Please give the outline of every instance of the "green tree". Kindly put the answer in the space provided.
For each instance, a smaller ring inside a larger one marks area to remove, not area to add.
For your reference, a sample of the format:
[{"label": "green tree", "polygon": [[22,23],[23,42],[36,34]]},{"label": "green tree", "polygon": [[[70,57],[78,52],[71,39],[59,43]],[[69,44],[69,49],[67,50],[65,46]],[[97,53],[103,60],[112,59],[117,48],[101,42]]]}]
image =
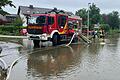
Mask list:
[{"label": "green tree", "polygon": [[12,1],[8,0],[0,0],[0,14],[4,15],[7,14],[9,14],[3,10],[2,7],[4,7],[8,5],[15,8],[15,7],[12,3]]},{"label": "green tree", "polygon": [[109,20],[108,14],[102,14],[101,16],[103,24],[108,24],[108,20]]},{"label": "green tree", "polygon": [[16,7],[12,4],[12,1],[8,0],[0,0],[0,8],[1,10],[3,6],[4,8],[7,4],[8,5],[12,7]]},{"label": "green tree", "polygon": [[109,32],[110,28],[109,24],[101,24],[100,27],[106,31],[104,32]]},{"label": "green tree", "polygon": [[[94,4],[90,5],[89,10],[89,15],[90,21],[89,19],[90,23],[89,21],[90,25],[90,29],[92,29],[94,24],[97,24],[103,21],[102,20],[100,13],[100,9],[93,3]],[[83,20],[83,24],[86,25],[87,25],[87,22],[88,10],[84,8],[82,9],[81,9],[77,11],[76,10],[76,15],[81,17]]]},{"label": "green tree", "polygon": [[4,15],[9,14],[9,12],[8,14],[5,10],[4,12],[3,9],[0,9],[0,14]]},{"label": "green tree", "polygon": [[87,23],[87,11],[85,8],[81,9],[75,12],[77,13],[75,13],[76,15],[81,17],[83,21],[82,20],[83,23],[81,24],[86,25]]},{"label": "green tree", "polygon": [[119,19],[119,12],[115,11],[113,11],[113,12],[108,14],[108,19],[109,17],[108,22],[108,23],[112,29],[118,29],[119,27],[120,22]]},{"label": "green tree", "polygon": [[13,25],[19,27],[20,25],[21,27],[23,23],[20,17],[19,16],[14,20]]},{"label": "green tree", "polygon": [[101,22],[101,20],[100,9],[93,3],[94,4],[90,5],[90,12],[89,10],[90,14],[89,12],[90,20],[90,24],[91,22],[90,26],[91,30],[92,29],[94,24],[97,24]]}]

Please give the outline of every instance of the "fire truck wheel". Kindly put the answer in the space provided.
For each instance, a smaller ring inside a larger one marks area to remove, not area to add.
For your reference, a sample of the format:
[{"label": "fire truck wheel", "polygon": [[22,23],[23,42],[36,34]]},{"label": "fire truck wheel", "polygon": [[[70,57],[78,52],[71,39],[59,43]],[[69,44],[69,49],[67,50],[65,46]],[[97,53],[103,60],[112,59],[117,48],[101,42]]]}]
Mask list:
[{"label": "fire truck wheel", "polygon": [[60,42],[60,36],[58,34],[54,34],[52,39],[53,45],[54,46],[58,45]]},{"label": "fire truck wheel", "polygon": [[34,47],[40,47],[40,43],[39,45],[40,41],[41,40],[33,40]]}]

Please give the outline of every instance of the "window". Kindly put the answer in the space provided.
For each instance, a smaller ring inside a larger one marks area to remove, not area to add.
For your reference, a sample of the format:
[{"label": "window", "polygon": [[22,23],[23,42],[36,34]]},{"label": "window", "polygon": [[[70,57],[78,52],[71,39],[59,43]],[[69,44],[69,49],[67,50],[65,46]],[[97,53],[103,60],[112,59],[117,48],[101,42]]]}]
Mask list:
[{"label": "window", "polygon": [[48,25],[52,25],[54,22],[54,17],[48,17]]},{"label": "window", "polygon": [[58,19],[58,24],[60,27],[64,27],[66,23],[66,16],[59,16]]},{"label": "window", "polygon": [[34,16],[36,17],[31,17],[28,19],[28,23],[31,24],[36,24],[36,20],[38,16]]},{"label": "window", "polygon": [[28,21],[29,24],[45,24],[46,22],[46,16],[33,16],[29,18]]},{"label": "window", "polygon": [[41,24],[45,24],[46,21],[46,17],[44,16],[40,16],[36,19],[36,23]]}]

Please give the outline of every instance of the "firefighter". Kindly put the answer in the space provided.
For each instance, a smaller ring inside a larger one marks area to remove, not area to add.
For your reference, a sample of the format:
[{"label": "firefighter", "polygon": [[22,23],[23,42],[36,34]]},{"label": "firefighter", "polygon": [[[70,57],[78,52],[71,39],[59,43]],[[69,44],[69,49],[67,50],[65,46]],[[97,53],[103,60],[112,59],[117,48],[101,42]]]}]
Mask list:
[{"label": "firefighter", "polygon": [[93,38],[97,38],[98,34],[97,30],[93,30],[92,34],[93,36]]},{"label": "firefighter", "polygon": [[104,41],[105,33],[103,29],[100,29],[99,34],[100,40],[101,38],[104,43]]},{"label": "firefighter", "polygon": [[100,38],[104,38],[104,30],[102,29],[101,28],[99,32],[100,34]]}]

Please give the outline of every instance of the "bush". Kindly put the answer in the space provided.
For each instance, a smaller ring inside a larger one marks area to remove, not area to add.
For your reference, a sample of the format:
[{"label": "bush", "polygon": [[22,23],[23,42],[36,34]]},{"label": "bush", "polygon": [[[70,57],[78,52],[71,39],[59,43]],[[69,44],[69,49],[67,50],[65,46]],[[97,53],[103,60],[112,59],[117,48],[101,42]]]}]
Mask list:
[{"label": "bush", "polygon": [[15,26],[22,26],[23,23],[20,17],[18,16],[12,24]]},{"label": "bush", "polygon": [[5,26],[0,26],[0,34],[7,35],[11,35],[9,34],[14,35],[20,35],[20,29],[21,31],[22,27],[16,27],[12,25],[3,25]]},{"label": "bush", "polygon": [[14,21],[14,22],[4,25],[0,25],[0,34],[4,34],[8,35],[12,34],[10,35],[20,35],[20,30],[27,27],[22,26],[23,23],[20,17],[17,17]]},{"label": "bush", "polygon": [[107,24],[101,24],[100,27],[106,31],[104,32],[109,32],[110,28],[111,27]]},{"label": "bush", "polygon": [[118,29],[110,29],[109,31],[109,35],[110,34],[120,33],[120,30]]}]

